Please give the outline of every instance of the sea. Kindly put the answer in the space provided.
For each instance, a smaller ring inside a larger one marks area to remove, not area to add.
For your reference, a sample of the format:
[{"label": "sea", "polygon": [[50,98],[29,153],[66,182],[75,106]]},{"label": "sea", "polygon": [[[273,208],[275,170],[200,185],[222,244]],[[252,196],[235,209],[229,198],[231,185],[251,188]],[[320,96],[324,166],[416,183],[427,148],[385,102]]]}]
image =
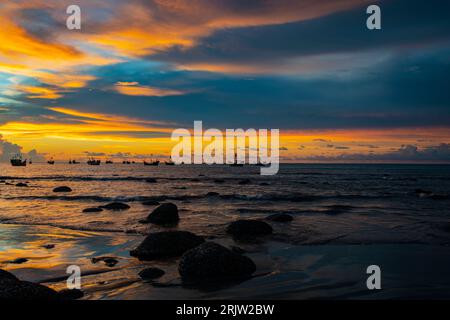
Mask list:
[{"label": "sea", "polygon": [[[450,298],[450,165],[388,164],[282,164],[276,176],[262,176],[258,166],[233,167],[222,165],[145,166],[141,163],[131,164],[116,163],[96,165],[57,163],[53,165],[36,163],[23,167],[13,167],[8,164],[0,164],[0,267],[15,272],[26,280],[48,283],[57,288],[63,286],[64,266],[76,262],[89,269],[87,273],[97,273],[99,265],[92,265],[90,258],[101,255],[115,255],[121,259],[119,271],[100,273],[91,279],[87,299],[258,298],[293,299],[326,298],[362,299],[373,298]],[[163,282],[171,285],[156,287],[138,280],[137,270],[146,266],[129,256],[128,251],[138,244],[148,233],[161,231],[162,227],[138,223],[157,206],[144,204],[149,201],[176,203],[179,209],[180,223],[171,229],[190,231],[228,246],[241,246],[258,265],[258,273],[253,279],[223,288],[185,288],[180,284],[175,261],[160,265],[168,270]],[[295,218],[290,223],[271,222],[274,234],[255,243],[239,243],[229,237],[224,230],[230,222],[240,219],[262,219],[274,213],[286,213]],[[371,265],[379,265],[383,275],[382,290],[369,290],[366,285],[367,268]],[[131,207],[127,210],[84,213],[82,209],[104,205],[112,202],[123,202]],[[67,185],[73,191],[65,193],[54,193],[53,188]],[[25,256],[29,261],[19,265],[8,263],[14,258]],[[41,248],[51,242],[56,244],[54,251]]]}]

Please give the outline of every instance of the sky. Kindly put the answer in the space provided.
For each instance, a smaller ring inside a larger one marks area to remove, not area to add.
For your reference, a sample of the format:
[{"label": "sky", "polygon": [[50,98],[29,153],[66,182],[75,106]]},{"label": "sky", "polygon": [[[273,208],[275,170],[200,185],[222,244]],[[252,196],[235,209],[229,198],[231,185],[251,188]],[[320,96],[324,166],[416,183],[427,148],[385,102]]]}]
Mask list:
[{"label": "sky", "polygon": [[[192,129],[194,120],[203,120],[203,128],[255,128],[280,129],[281,161],[342,162],[360,161],[450,162],[450,2],[437,0],[422,1],[416,0],[245,0],[80,0],[76,1],[40,0],[0,1],[0,161],[7,161],[11,153],[21,152],[32,158],[81,159],[91,156],[110,158],[143,158],[169,155],[174,143],[169,138],[175,128]],[[382,30],[368,30],[366,7],[376,3],[381,9]],[[66,7],[75,3],[81,7],[81,30],[68,30]]]}]

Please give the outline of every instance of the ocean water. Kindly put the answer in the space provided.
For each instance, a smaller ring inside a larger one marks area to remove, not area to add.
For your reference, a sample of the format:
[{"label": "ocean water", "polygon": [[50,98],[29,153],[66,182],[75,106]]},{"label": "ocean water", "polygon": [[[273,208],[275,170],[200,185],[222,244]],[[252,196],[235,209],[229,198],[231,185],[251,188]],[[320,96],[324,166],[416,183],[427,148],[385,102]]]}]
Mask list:
[{"label": "ocean water", "polygon": [[[73,263],[82,267],[84,299],[314,299],[319,298],[350,299],[450,298],[450,165],[360,165],[290,164],[282,165],[277,176],[260,176],[258,167],[198,166],[151,166],[118,164],[97,166],[58,164],[34,164],[23,168],[0,164],[0,268],[11,271],[21,279],[39,282],[59,290],[65,288],[66,268]],[[161,227],[138,223],[156,207],[142,205],[147,200],[176,203],[180,211],[180,224],[172,229],[191,231],[227,246],[240,246],[257,265],[257,271],[252,279],[243,282],[204,288],[183,287],[177,270],[177,259],[143,262],[129,256],[129,251],[138,245],[147,233],[159,231]],[[274,234],[251,244],[232,240],[225,232],[226,224],[237,219],[261,219],[272,213],[290,213],[295,219],[289,223],[270,223],[274,229]],[[366,288],[366,268],[374,263],[382,268],[382,290],[371,291]],[[158,285],[143,282],[138,276],[139,271],[148,266],[159,267],[166,271]],[[114,200],[129,204],[130,210],[83,213],[82,209],[104,205]],[[92,263],[91,257],[115,256],[120,261],[114,268]],[[68,185],[73,191],[69,193],[54,193],[53,188]],[[28,258],[26,263],[13,265],[10,261],[17,258]],[[20,182],[27,183],[28,187],[15,186]],[[56,245],[51,250],[44,247],[48,244]],[[156,183],[146,182],[150,178],[157,179]],[[251,183],[239,184],[246,178]]]},{"label": "ocean water", "polygon": [[[450,244],[450,165],[363,165],[287,164],[281,166],[279,174],[275,176],[260,176],[258,167],[200,166],[166,166],[152,167],[139,164],[129,165],[117,164],[96,166],[60,164],[34,164],[23,168],[0,164],[0,180],[11,184],[0,183],[0,223],[44,225],[89,231],[133,232],[146,234],[159,228],[151,225],[143,225],[137,222],[148,215],[154,207],[141,205],[143,201],[154,200],[162,202],[169,201],[177,204],[180,210],[181,221],[177,228],[191,231],[204,235],[222,236],[225,224],[239,218],[262,218],[273,213],[283,212],[293,215],[295,219],[291,224],[274,224],[276,240],[296,244],[360,244],[393,243]],[[123,211],[104,211],[100,213],[82,213],[82,209],[103,205],[113,201],[121,201],[130,205],[131,209]],[[59,186],[69,186],[73,191],[69,193],[54,193],[52,189]],[[27,182],[28,187],[15,187],[18,182]],[[250,179],[250,184],[238,184],[242,179]],[[149,178],[155,178],[157,183],[145,182]]]}]

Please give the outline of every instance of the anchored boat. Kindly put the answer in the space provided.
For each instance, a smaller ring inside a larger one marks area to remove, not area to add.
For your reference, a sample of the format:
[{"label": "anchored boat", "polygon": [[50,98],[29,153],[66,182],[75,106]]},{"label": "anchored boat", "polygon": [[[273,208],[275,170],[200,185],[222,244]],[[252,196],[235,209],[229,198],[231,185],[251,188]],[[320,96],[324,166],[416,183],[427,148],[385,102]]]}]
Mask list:
[{"label": "anchored boat", "polygon": [[27,162],[27,160],[22,160],[22,156],[19,154],[17,154],[11,159],[10,160],[12,166],[26,166]]}]

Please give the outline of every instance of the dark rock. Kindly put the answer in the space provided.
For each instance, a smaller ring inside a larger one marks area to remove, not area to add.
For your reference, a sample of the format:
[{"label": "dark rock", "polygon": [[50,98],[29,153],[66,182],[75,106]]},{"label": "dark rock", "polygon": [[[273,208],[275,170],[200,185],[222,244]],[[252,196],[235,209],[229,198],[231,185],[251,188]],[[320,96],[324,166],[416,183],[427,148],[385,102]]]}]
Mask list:
[{"label": "dark rock", "polygon": [[249,179],[244,179],[238,182],[239,185],[243,185],[250,184],[251,182],[251,180]]},{"label": "dark rock", "polygon": [[95,257],[91,259],[91,261],[94,265],[95,264],[101,261],[105,263],[105,265],[109,267],[113,267],[119,262],[116,258],[112,257],[108,257],[106,256],[104,257]]},{"label": "dark rock", "polygon": [[53,189],[53,192],[70,192],[73,190],[69,187],[65,186],[59,186],[61,187],[57,187]]},{"label": "dark rock", "polygon": [[274,231],[271,226],[265,222],[256,220],[238,220],[229,224],[226,230],[228,234],[231,234],[236,237],[241,238],[251,237],[256,236],[262,236],[270,234]]},{"label": "dark rock", "polygon": [[246,251],[243,249],[239,247],[235,246],[231,246],[230,248],[232,252],[236,253],[237,254],[244,254]]},{"label": "dark rock", "polygon": [[55,300],[59,299],[58,293],[52,289],[41,285],[25,281],[21,281],[15,277],[15,276],[8,272],[0,269],[0,299],[25,300]]},{"label": "dark rock", "polygon": [[214,183],[223,183],[226,181],[222,179],[216,179],[215,178]]},{"label": "dark rock", "polygon": [[327,206],[328,210],[324,211],[325,214],[332,215],[337,215],[345,213],[352,210],[354,207],[346,205],[330,205],[332,206]]},{"label": "dark rock", "polygon": [[450,223],[447,223],[443,225],[442,228],[443,231],[448,232],[450,233]]},{"label": "dark rock", "polygon": [[20,182],[22,183],[18,183],[17,182],[16,187],[28,187],[28,184],[24,183]]},{"label": "dark rock", "polygon": [[147,206],[153,206],[161,204],[157,201],[155,201],[149,200],[151,201],[146,201],[141,204]]},{"label": "dark rock", "polygon": [[185,231],[168,231],[166,232],[161,232],[149,234],[139,246],[135,250],[130,251],[130,255],[139,258],[139,260],[152,260],[161,258],[165,258],[181,256],[185,252],[203,243],[204,239],[192,233]]},{"label": "dark rock", "polygon": [[84,295],[83,291],[82,291],[78,289],[64,289],[58,292],[61,299],[66,300],[74,300],[82,298]]},{"label": "dark rock", "polygon": [[93,213],[102,212],[103,210],[102,208],[96,207],[90,207],[92,208],[87,208],[82,211],[84,213]]},{"label": "dark rock", "polygon": [[200,179],[194,178],[189,181],[193,182],[200,182]]},{"label": "dark rock", "polygon": [[4,180],[0,180],[0,183],[5,183],[7,181]]},{"label": "dark rock", "polygon": [[144,280],[150,280],[154,279],[159,278],[165,274],[166,273],[162,270],[158,268],[151,267],[143,270],[140,272],[139,273],[140,278]]},{"label": "dark rock", "polygon": [[269,186],[270,184],[266,182],[262,182],[261,184],[260,182],[260,186]]},{"label": "dark rock", "polygon": [[208,197],[217,196],[221,195],[219,193],[215,192],[209,192],[205,195]]},{"label": "dark rock", "polygon": [[289,222],[293,220],[293,218],[291,215],[283,213],[276,213],[278,214],[273,214],[266,217],[265,219],[270,221],[281,222]]},{"label": "dark rock", "polygon": [[179,220],[178,209],[176,205],[172,203],[164,203],[159,206],[153,210],[153,212],[148,215],[147,220],[148,222],[160,225],[171,225],[176,224]]},{"label": "dark rock", "polygon": [[422,195],[429,195],[433,194],[433,192],[428,190],[419,189],[415,189],[415,191],[413,191],[417,194]]},{"label": "dark rock", "polygon": [[126,204],[118,202],[115,202],[102,206],[99,207],[108,210],[126,210],[130,208],[130,206]]},{"label": "dark rock", "polygon": [[0,282],[4,280],[11,280],[18,281],[20,280],[11,273],[7,271],[0,269]]},{"label": "dark rock", "polygon": [[28,259],[24,258],[19,258],[9,261],[8,262],[8,263],[13,264],[20,264],[24,263],[28,261]]},{"label": "dark rock", "polygon": [[157,183],[157,180],[154,178],[149,178],[145,180],[147,183]]},{"label": "dark rock", "polygon": [[240,278],[248,278],[256,271],[256,267],[253,261],[247,257],[233,252],[219,244],[212,242],[207,242],[186,252],[182,257],[179,263],[179,272],[184,282],[185,281],[204,282],[212,279],[225,280]]},{"label": "dark rock", "polygon": [[53,244],[49,244],[41,246],[46,249],[51,249],[55,248],[55,245]]}]

